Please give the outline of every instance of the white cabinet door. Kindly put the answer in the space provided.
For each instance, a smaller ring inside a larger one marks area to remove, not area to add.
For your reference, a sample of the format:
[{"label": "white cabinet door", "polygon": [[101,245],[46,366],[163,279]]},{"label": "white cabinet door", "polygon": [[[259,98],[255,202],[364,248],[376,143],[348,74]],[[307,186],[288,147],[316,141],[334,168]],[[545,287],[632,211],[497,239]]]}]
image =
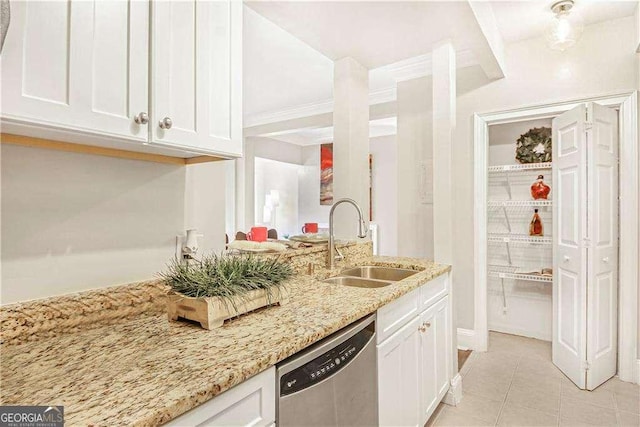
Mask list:
[{"label": "white cabinet door", "polygon": [[148,111],[148,62],[149,6],[147,1],[102,0],[98,1],[64,0],[45,1],[19,1],[11,3],[11,22],[0,59],[2,68],[2,117],[6,132],[13,125],[32,125],[67,129],[83,133],[106,135],[144,141],[148,140],[148,126],[136,124],[133,119],[136,114]]},{"label": "white cabinet door", "polygon": [[242,152],[242,92],[242,2],[230,0],[211,1],[207,0],[179,1],[152,1],[152,68],[153,72],[152,99],[151,143],[203,153],[212,153],[224,156],[239,156]]},{"label": "white cabinet door", "polygon": [[410,322],[378,346],[378,397],[379,425],[384,426],[420,426],[424,424],[419,422],[419,383],[418,378],[419,348],[420,340],[418,327],[420,318],[415,317]]},{"label": "white cabinet door", "polygon": [[587,129],[588,161],[588,219],[588,236],[590,241],[587,274],[587,359],[589,367],[586,388],[591,391],[615,375],[617,363],[618,233],[618,118],[615,110],[591,102],[587,107],[587,120],[590,125]]},{"label": "white cabinet door", "polygon": [[553,361],[579,388],[593,390],[615,374],[617,357],[618,217],[618,147],[617,112],[593,103],[579,106],[555,118],[553,122],[555,195],[554,200],[554,242],[553,333]]},{"label": "white cabinet door", "polygon": [[449,388],[451,359],[451,343],[449,319],[449,297],[444,297],[421,314],[419,319],[420,341],[419,375],[420,381],[420,421],[423,425],[435,410]]},{"label": "white cabinet door", "polygon": [[587,198],[586,177],[586,148],[584,123],[586,119],[586,107],[582,105],[553,119],[553,173],[554,193],[553,216],[555,220],[553,226],[554,246],[553,321],[552,360],[579,388],[585,388],[586,334],[586,250],[583,239],[586,234],[586,202]]},{"label": "white cabinet door", "polygon": [[178,427],[193,426],[222,426],[226,427],[237,426],[272,426],[275,421],[275,386],[276,376],[274,366],[236,386],[207,402],[176,418],[165,425]]}]

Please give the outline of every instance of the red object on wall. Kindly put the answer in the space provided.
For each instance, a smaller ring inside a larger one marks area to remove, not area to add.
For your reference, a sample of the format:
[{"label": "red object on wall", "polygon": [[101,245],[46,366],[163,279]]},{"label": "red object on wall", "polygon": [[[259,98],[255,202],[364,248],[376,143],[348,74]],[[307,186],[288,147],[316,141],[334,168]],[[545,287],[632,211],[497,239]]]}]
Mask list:
[{"label": "red object on wall", "polygon": [[333,144],[321,144],[320,151],[320,205],[333,205]]}]

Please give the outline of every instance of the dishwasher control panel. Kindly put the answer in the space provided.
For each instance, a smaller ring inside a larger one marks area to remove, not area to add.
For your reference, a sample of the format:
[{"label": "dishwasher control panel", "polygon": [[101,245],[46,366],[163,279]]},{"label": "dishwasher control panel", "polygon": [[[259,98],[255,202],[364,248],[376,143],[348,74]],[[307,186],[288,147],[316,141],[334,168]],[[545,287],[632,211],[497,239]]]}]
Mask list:
[{"label": "dishwasher control panel", "polygon": [[309,362],[283,375],[280,379],[280,395],[285,396],[297,392],[325,379],[338,372],[364,348],[370,340],[374,333],[372,329],[368,328],[362,330],[344,342]]}]

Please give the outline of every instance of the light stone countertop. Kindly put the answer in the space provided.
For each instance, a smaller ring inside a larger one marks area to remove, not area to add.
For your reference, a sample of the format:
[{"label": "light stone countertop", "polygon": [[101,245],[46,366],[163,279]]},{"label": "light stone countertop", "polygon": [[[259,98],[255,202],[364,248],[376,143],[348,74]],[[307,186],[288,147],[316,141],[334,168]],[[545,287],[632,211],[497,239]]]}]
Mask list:
[{"label": "light stone countertop", "polygon": [[165,423],[338,330],[449,270],[450,266],[410,258],[369,257],[358,260],[357,264],[393,266],[421,270],[418,274],[384,288],[366,289],[324,283],[310,276],[299,275],[290,280],[290,304],[268,307],[226,322],[223,327],[209,331],[185,322],[169,322],[164,314],[138,316],[122,322],[1,348],[1,371],[0,400],[2,405],[65,405],[65,425],[91,425],[102,426],[125,425],[149,426]]}]

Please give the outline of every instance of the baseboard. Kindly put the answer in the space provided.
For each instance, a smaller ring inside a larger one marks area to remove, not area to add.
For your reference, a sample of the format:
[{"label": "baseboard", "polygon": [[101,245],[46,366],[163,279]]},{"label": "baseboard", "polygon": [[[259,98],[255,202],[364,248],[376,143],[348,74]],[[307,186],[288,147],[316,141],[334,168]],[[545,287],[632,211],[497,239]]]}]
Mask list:
[{"label": "baseboard", "polygon": [[457,406],[461,402],[462,398],[462,378],[458,372],[451,380],[450,383],[450,387],[443,400],[443,404],[444,403],[451,406]]},{"label": "baseboard", "polygon": [[547,341],[552,341],[552,336],[547,332],[534,331],[522,328],[515,328],[509,325],[503,324],[489,324],[489,330],[508,334],[516,335]]},{"label": "baseboard", "polygon": [[476,348],[475,337],[475,330],[470,329],[457,328],[457,345],[458,349],[463,350],[473,350]]}]

